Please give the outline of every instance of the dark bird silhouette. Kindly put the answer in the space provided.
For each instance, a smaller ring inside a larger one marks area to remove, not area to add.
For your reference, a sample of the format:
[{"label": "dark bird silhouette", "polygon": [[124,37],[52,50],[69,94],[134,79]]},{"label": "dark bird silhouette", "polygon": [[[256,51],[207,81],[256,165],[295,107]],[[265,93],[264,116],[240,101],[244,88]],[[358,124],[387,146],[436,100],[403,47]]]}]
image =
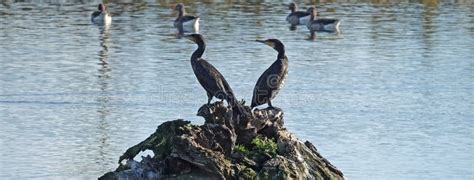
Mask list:
[{"label": "dark bird silhouette", "polygon": [[239,112],[242,114],[245,110],[243,106],[237,101],[231,88],[221,73],[212,65],[205,60],[206,59],[201,58],[205,50],[206,46],[205,40],[202,35],[198,34],[185,35],[184,37],[196,43],[198,47],[193,53],[191,57],[191,64],[193,71],[199,82],[206,92],[208,97],[208,101],[207,103],[209,106],[213,96],[221,100],[221,101],[226,100],[228,104],[232,106],[234,112]]},{"label": "dark bird silhouette", "polygon": [[288,15],[286,19],[288,23],[289,23],[292,25],[296,25],[307,24],[310,18],[310,12],[308,11],[297,11],[297,5],[294,3],[290,3],[288,6],[289,10],[292,11]]},{"label": "dark bird silhouette", "polygon": [[334,32],[339,31],[339,28],[340,22],[338,19],[330,18],[315,18],[315,17],[317,14],[316,9],[313,7],[311,7],[307,10],[311,12],[310,17],[310,19],[308,23],[307,22],[307,27],[311,32],[318,31]]},{"label": "dark bird silhouette", "polygon": [[278,52],[277,59],[259,78],[256,84],[253,92],[253,96],[251,106],[251,108],[267,103],[268,103],[269,107],[273,108],[271,101],[278,93],[283,85],[288,73],[288,59],[286,55],[284,46],[280,40],[274,39],[269,39],[265,40],[255,40],[265,44],[273,48]]},{"label": "dark bird silhouette", "polygon": [[185,8],[185,7],[182,3],[178,3],[175,7],[176,8],[174,10],[178,11],[178,16],[174,22],[174,27],[178,29],[181,33],[185,31],[199,31],[199,23],[200,17],[198,16],[186,15]]},{"label": "dark bird silhouette", "polygon": [[91,21],[96,24],[107,24],[111,23],[111,17],[109,13],[105,4],[101,3],[98,6],[98,11],[93,12],[91,15]]}]

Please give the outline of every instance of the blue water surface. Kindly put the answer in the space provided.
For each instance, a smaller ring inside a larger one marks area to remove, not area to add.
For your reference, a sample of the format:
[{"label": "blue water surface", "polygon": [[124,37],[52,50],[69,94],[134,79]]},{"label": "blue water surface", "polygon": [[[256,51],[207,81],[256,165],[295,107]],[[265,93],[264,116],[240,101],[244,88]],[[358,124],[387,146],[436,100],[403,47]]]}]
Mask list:
[{"label": "blue water surface", "polygon": [[[304,25],[291,32],[285,20],[288,11],[282,2],[269,1],[237,2],[207,1],[203,3],[186,3],[188,12],[201,16],[201,33],[207,38],[208,47],[204,57],[222,72],[239,98],[250,102],[254,85],[259,76],[276,58],[276,52],[263,44],[254,42],[255,39],[277,38],[284,42],[289,60],[289,75],[285,86],[273,103],[285,111],[285,126],[302,140],[312,141],[321,153],[350,179],[474,179],[473,119],[474,6],[471,1],[374,1],[357,0],[353,1],[336,0],[317,4],[321,16],[341,18],[341,31],[337,33],[318,33],[313,40]],[[100,1],[78,1],[8,0],[0,2],[0,179],[67,179],[71,178],[92,179],[116,168],[118,158],[129,147],[148,137],[161,122],[182,118],[202,125],[203,119],[195,115],[199,107],[206,102],[207,97],[195,78],[188,59],[196,46],[185,39],[178,38],[172,24],[176,14],[172,9],[176,2],[158,1],[113,1],[108,4],[113,18],[111,26],[102,27],[90,24],[90,15]],[[315,3],[303,2],[299,6],[304,9]]]}]

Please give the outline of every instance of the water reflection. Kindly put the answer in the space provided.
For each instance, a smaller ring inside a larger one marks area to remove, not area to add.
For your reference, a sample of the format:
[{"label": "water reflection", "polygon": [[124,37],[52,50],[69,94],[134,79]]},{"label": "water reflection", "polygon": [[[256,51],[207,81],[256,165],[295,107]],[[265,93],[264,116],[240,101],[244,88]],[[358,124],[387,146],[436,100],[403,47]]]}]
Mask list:
[{"label": "water reflection", "polygon": [[109,131],[110,129],[107,118],[110,114],[110,101],[111,99],[109,90],[109,82],[111,78],[111,68],[108,61],[109,37],[110,36],[109,32],[110,26],[108,23],[103,26],[98,26],[100,30],[99,40],[101,49],[98,54],[99,60],[99,66],[97,78],[97,82],[100,92],[95,101],[99,104],[97,109],[98,115],[98,125],[97,129],[99,130],[100,136],[97,143],[99,147],[98,154],[96,158],[97,162],[101,164],[106,165],[106,161],[108,157],[106,156],[106,152],[109,152],[110,145],[108,141],[110,137],[109,136]]},{"label": "water reflection", "polygon": [[[317,42],[304,41],[310,34],[304,25],[295,31],[289,31],[285,20],[288,10],[280,3],[251,1],[210,1],[203,2],[188,1],[190,14],[203,16],[201,30],[209,39],[209,53],[205,54],[220,70],[242,98],[249,100],[257,76],[268,67],[276,52],[246,41],[257,39],[278,38],[285,42],[290,60],[289,80],[277,99],[285,110],[285,126],[300,138],[317,143],[322,153],[351,179],[380,179],[384,177],[399,179],[434,178],[457,179],[474,179],[472,171],[472,125],[471,121],[472,83],[473,6],[448,3],[456,0],[433,1],[401,0],[396,1],[338,0],[336,4],[317,1],[323,16],[340,16],[342,37],[327,32],[314,34]],[[9,179],[23,179],[27,177],[53,179],[66,179],[70,176],[90,179],[116,167],[116,158],[127,148],[143,139],[162,121],[181,118],[197,123],[202,120],[195,116],[196,100],[202,98],[202,89],[197,84],[189,64],[189,56],[194,47],[190,42],[175,39],[173,6],[176,1],[119,1],[109,2],[114,21],[111,27],[98,27],[90,25],[89,12],[95,9],[96,2],[67,1],[35,3],[14,0],[0,1],[0,49],[0,135],[5,141],[0,141],[0,152],[8,155],[0,159],[0,176]],[[158,87],[165,95],[152,99]],[[445,159],[450,159],[444,167],[438,164]],[[384,159],[396,159],[388,164]],[[307,6],[316,1],[305,1]],[[456,21],[456,26],[448,26]]]},{"label": "water reflection", "polygon": [[289,26],[289,30],[292,31],[298,30],[297,29],[297,25],[293,25],[293,24]]},{"label": "water reflection", "polygon": [[108,52],[109,36],[110,24],[106,24],[102,26],[98,26],[98,27],[100,30],[100,37],[99,35],[100,46],[103,48],[99,51],[98,55],[100,63],[99,63],[102,67],[103,69],[107,69],[108,71],[106,72],[109,72],[110,68],[106,65],[108,65]]},{"label": "water reflection", "polygon": [[340,31],[338,30],[339,31],[331,32],[321,32],[313,31],[309,31],[310,35],[309,35],[307,40],[316,40],[317,38],[317,34],[320,33],[330,34],[331,35],[338,36],[340,35]]},{"label": "water reflection", "polygon": [[310,40],[316,40],[316,32],[312,31],[310,31],[309,41]]},{"label": "water reflection", "polygon": [[422,25],[422,31],[420,32],[422,37],[422,41],[424,46],[424,51],[426,51],[422,54],[427,58],[432,54],[432,50],[434,45],[434,41],[433,38],[436,27],[435,22],[434,24],[433,18],[434,18],[438,15],[436,7],[437,3],[428,3],[424,8],[422,15],[422,22],[421,27]]}]

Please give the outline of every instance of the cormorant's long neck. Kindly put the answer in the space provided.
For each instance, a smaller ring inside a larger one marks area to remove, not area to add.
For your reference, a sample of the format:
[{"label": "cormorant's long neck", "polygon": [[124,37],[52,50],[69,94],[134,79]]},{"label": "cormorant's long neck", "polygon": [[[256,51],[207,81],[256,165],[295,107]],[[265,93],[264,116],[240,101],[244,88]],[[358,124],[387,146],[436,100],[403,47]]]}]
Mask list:
[{"label": "cormorant's long neck", "polygon": [[277,57],[279,59],[287,59],[287,57],[285,53],[283,52],[281,53],[279,53]]},{"label": "cormorant's long neck", "polygon": [[281,47],[280,47],[277,49],[278,53],[277,58],[280,59],[287,59],[285,52],[285,49]]},{"label": "cormorant's long neck", "polygon": [[312,10],[310,14],[310,22],[314,20],[315,15],[316,11],[314,10]]},{"label": "cormorant's long neck", "polygon": [[296,11],[296,7],[291,7],[290,9],[292,14],[293,13]]},{"label": "cormorant's long neck", "polygon": [[205,50],[206,46],[206,44],[202,41],[198,41],[196,42],[198,46],[198,47],[193,53],[191,57],[191,60],[195,61],[196,60],[199,58],[201,58]]}]

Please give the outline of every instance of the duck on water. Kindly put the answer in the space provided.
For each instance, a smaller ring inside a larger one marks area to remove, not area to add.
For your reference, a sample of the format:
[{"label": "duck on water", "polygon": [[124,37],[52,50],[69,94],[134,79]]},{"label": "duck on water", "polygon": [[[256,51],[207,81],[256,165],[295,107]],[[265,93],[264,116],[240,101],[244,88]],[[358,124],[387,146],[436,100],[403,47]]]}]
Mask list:
[{"label": "duck on water", "polygon": [[306,25],[310,18],[310,12],[308,11],[297,11],[297,7],[296,3],[290,3],[288,6],[289,11],[290,9],[290,13],[286,18],[287,22],[292,25]]},{"label": "duck on water", "polygon": [[307,28],[312,32],[318,31],[331,32],[335,32],[339,31],[339,27],[340,23],[339,19],[331,18],[316,18],[316,14],[317,14],[315,7],[311,7],[308,9],[310,12],[310,20],[307,24]]},{"label": "duck on water", "polygon": [[106,24],[110,24],[112,19],[105,4],[101,3],[98,6],[98,11],[93,12],[91,15],[91,21],[95,24],[101,25]]},{"label": "duck on water", "polygon": [[175,6],[174,10],[178,11],[178,16],[175,20],[174,23],[174,27],[178,29],[180,33],[189,32],[193,32],[197,33],[199,30],[199,23],[200,17],[198,16],[187,15],[185,11],[185,7],[184,4],[180,3],[179,3]]}]

